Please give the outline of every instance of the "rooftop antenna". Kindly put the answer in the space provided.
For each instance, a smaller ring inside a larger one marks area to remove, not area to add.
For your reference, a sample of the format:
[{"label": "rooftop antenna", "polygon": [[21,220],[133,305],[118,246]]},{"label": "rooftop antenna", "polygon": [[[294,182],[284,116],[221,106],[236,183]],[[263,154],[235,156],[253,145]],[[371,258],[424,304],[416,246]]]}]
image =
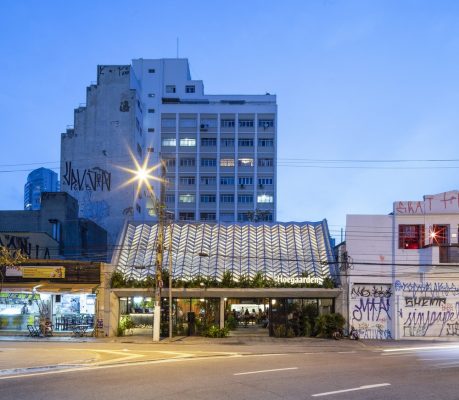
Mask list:
[{"label": "rooftop antenna", "polygon": [[176,40],[176,57],[178,60],[179,56],[179,37],[177,37]]}]

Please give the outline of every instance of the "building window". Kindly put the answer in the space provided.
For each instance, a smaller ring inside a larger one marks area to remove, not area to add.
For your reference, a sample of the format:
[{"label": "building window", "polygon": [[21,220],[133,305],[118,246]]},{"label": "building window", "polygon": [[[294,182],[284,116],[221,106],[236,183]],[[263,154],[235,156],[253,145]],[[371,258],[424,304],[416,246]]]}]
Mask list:
[{"label": "building window", "polygon": [[212,185],[216,185],[216,177],[214,176],[201,176],[200,181],[201,185],[205,185],[208,186]]},{"label": "building window", "polygon": [[254,160],[251,158],[242,158],[238,159],[238,166],[243,167],[253,167],[254,165]]},{"label": "building window", "polygon": [[155,69],[148,69],[148,73],[155,73]]},{"label": "building window", "polygon": [[153,132],[156,130],[153,128],[148,128],[148,132]]},{"label": "building window", "polygon": [[153,93],[149,93],[148,96],[150,98],[154,98],[155,96],[155,94]]},{"label": "building window", "polygon": [[148,147],[147,150],[148,153],[153,153],[154,152],[154,148],[152,147]]},{"label": "building window", "polygon": [[148,113],[155,113],[155,109],[150,109],[152,108],[148,109]]},{"label": "building window", "polygon": [[201,203],[215,203],[216,201],[216,195],[210,194],[200,195]]},{"label": "building window", "polygon": [[260,119],[258,122],[258,126],[261,128],[265,129],[270,128],[274,126],[274,122],[273,119]]},{"label": "building window", "polygon": [[249,216],[250,215],[246,212],[242,213],[238,213],[238,221],[241,222],[246,222],[250,220]]},{"label": "building window", "polygon": [[193,85],[186,85],[185,88],[185,92],[188,93],[195,93],[195,86]]},{"label": "building window", "polygon": [[180,177],[180,184],[183,185],[195,185],[195,177]]},{"label": "building window", "polygon": [[180,212],[179,215],[179,220],[182,221],[193,221],[194,219],[194,213],[192,212]]},{"label": "building window", "polygon": [[176,86],[174,85],[166,85],[166,93],[176,93]]},{"label": "building window", "polygon": [[193,158],[181,158],[180,161],[180,166],[183,167],[194,167],[195,165],[195,159]]},{"label": "building window", "polygon": [[221,146],[224,147],[234,147],[235,141],[234,139],[230,139],[224,138],[225,139],[221,139]]},{"label": "building window", "polygon": [[404,225],[400,224],[399,227],[399,249],[417,249],[422,248],[424,244],[425,230],[424,225]]},{"label": "building window", "polygon": [[164,161],[166,165],[166,167],[175,167],[176,165],[176,159],[174,158],[165,158]]},{"label": "building window", "polygon": [[194,203],[195,201],[195,195],[191,194],[181,194],[183,195],[179,195],[179,202],[182,203]]},{"label": "building window", "polygon": [[221,122],[221,127],[224,128],[234,128],[235,126],[235,120],[233,119],[222,119]]},{"label": "building window", "polygon": [[61,222],[56,219],[50,219],[49,222],[51,223],[52,227],[52,238],[57,241],[60,242],[61,238]]},{"label": "building window", "polygon": [[429,237],[429,243],[434,246],[445,245],[449,244],[449,226],[447,225],[439,225],[435,224],[430,228]]},{"label": "building window", "polygon": [[204,212],[200,214],[200,219],[203,221],[215,221],[216,219],[216,213],[210,213]]},{"label": "building window", "polygon": [[178,125],[182,128],[196,128],[197,126],[197,120],[193,118],[182,118],[184,119],[180,119],[180,125]]},{"label": "building window", "polygon": [[234,214],[232,213],[220,213],[220,221],[223,222],[232,222],[234,218]]},{"label": "building window", "polygon": [[238,203],[253,203],[253,195],[238,195]]},{"label": "building window", "polygon": [[258,160],[258,166],[261,167],[273,167],[273,159],[271,158],[261,158],[259,159]]},{"label": "building window", "polygon": [[224,158],[220,160],[220,166],[223,167],[234,167],[234,159]]},{"label": "building window", "polygon": [[223,203],[234,203],[234,194],[221,194],[220,197],[220,202]]},{"label": "building window", "polygon": [[273,195],[262,194],[257,196],[257,202],[260,203],[273,203]]},{"label": "building window", "polygon": [[216,140],[216,138],[201,138],[201,146],[204,147],[215,147],[217,143]]},{"label": "building window", "polygon": [[162,139],[162,146],[165,147],[175,147],[176,145],[176,139],[174,138],[164,138],[166,139]]},{"label": "building window", "polygon": [[141,145],[140,147],[139,143],[137,143],[137,151],[139,155],[140,158],[142,158],[142,152],[143,154],[142,150]]},{"label": "building window", "polygon": [[259,139],[258,142],[258,146],[261,147],[272,147],[274,146],[274,142],[273,139]]},{"label": "building window", "polygon": [[176,126],[176,119],[170,118],[165,118],[161,120],[161,127],[164,128],[175,128]]},{"label": "building window", "polygon": [[238,146],[241,147],[253,147],[254,144],[253,139],[239,139],[238,142]]},{"label": "building window", "polygon": [[183,147],[195,147],[196,145],[196,139],[192,138],[184,138],[180,139],[180,146]]},{"label": "building window", "polygon": [[166,194],[165,197],[165,202],[168,203],[175,203],[175,195],[173,194]]},{"label": "building window", "polygon": [[233,176],[227,176],[225,177],[221,177],[220,180],[220,185],[234,185],[235,181]]},{"label": "building window", "polygon": [[239,119],[239,127],[244,128],[254,127],[254,121],[252,120],[241,119],[240,121]]},{"label": "building window", "polygon": [[258,178],[258,185],[262,187],[266,185],[273,185],[273,178]]},{"label": "building window", "polygon": [[252,185],[253,183],[253,178],[251,177],[239,177],[238,180],[238,184],[241,185]]},{"label": "building window", "polygon": [[214,158],[202,158],[201,161],[201,166],[204,167],[216,167],[217,163],[216,159]]},{"label": "building window", "polygon": [[166,186],[169,187],[173,187],[175,184],[175,177],[171,176],[172,177],[167,177],[165,180]]},{"label": "building window", "polygon": [[217,126],[217,119],[213,118],[202,118],[200,122],[201,122],[201,128],[202,130],[210,128],[216,128]]}]

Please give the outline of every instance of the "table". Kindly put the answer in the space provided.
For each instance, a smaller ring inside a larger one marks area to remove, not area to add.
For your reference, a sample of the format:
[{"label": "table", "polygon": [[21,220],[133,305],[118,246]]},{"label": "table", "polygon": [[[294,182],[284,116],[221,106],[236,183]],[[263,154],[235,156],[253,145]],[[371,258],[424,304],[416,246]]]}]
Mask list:
[{"label": "table", "polygon": [[79,336],[81,337],[85,336],[86,333],[89,327],[89,325],[83,324],[76,324],[78,325],[73,325],[72,329],[75,336]]}]

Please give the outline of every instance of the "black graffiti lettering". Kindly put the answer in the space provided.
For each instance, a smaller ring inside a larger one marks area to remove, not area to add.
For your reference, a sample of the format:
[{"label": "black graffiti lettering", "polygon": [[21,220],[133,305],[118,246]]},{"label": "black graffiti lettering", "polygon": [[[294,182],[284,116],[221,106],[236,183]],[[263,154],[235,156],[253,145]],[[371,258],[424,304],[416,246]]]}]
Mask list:
[{"label": "black graffiti lettering", "polygon": [[79,191],[89,190],[94,191],[111,191],[111,173],[98,167],[94,167],[90,169],[74,169],[71,162],[65,162],[65,173],[63,176],[63,184],[70,186],[70,190]]},{"label": "black graffiti lettering", "polygon": [[446,297],[405,297],[405,303],[406,307],[421,307],[438,306],[445,305],[446,303]]},{"label": "black graffiti lettering", "polygon": [[451,336],[459,336],[459,322],[454,322],[456,323],[449,323],[445,326],[447,327],[446,335]]}]

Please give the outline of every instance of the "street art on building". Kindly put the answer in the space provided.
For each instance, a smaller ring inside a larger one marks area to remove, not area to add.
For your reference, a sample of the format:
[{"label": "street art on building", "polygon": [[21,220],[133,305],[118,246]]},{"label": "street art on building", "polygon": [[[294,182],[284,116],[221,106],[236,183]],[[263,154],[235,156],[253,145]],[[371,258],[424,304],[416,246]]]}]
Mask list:
[{"label": "street art on building", "polygon": [[400,328],[400,336],[405,338],[416,337],[434,337],[459,336],[459,287],[450,282],[432,281],[419,282],[415,281],[411,281],[405,282],[397,280],[395,283],[395,290],[399,300],[399,305],[398,316]]},{"label": "street art on building", "polygon": [[62,185],[68,185],[72,191],[83,191],[87,190],[98,191],[111,191],[111,173],[99,167],[95,167],[88,169],[80,169],[72,167],[72,162],[65,161],[65,173],[62,177]]},{"label": "street art on building", "polygon": [[371,284],[367,283],[361,284],[357,283],[352,285],[350,300],[350,322],[353,327],[359,331],[359,336],[364,339],[392,339],[391,326],[391,302],[393,301],[392,292],[392,288],[390,284]]}]

